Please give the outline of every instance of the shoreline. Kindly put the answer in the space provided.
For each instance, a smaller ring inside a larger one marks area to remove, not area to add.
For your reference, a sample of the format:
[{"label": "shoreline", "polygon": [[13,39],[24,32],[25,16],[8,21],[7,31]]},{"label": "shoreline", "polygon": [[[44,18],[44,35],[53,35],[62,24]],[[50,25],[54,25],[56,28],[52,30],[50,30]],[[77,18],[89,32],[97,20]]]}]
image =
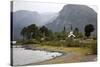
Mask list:
[{"label": "shoreline", "polygon": [[[88,58],[90,58],[91,57],[92,59],[91,60],[89,59],[88,61],[87,58],[85,56],[83,56],[83,59],[79,57],[75,58],[73,57],[74,55],[73,56],[67,56],[70,55],[70,53],[69,54],[63,54],[63,55],[51,59],[40,62],[37,62],[37,63],[30,63],[30,64],[22,65],[22,66],[32,66],[32,65],[48,65],[48,64],[67,64],[67,63],[83,63],[83,62],[96,62],[97,61],[97,56],[96,55],[88,55]],[[63,62],[61,63],[58,61],[61,60],[61,59],[64,60],[67,57],[67,59],[66,62]],[[96,60],[93,60],[93,58],[92,57],[94,57]],[[70,61],[71,59],[74,59],[73,61]],[[56,62],[53,62],[56,61]],[[91,56],[93,56],[91,57]],[[53,60],[55,60],[53,61]],[[76,57],[76,56],[75,57]],[[62,58],[63,58],[63,59]]]},{"label": "shoreline", "polygon": [[[21,65],[21,66],[29,66],[29,65],[44,65],[44,64],[62,64],[63,63],[93,62],[93,61],[97,61],[97,60],[94,60],[94,59],[97,59],[97,55],[82,55],[76,52],[73,52],[73,51],[67,51],[65,52],[63,51],[64,49],[63,48],[61,49],[61,48],[58,49],[58,48],[55,48],[55,50],[54,49],[49,49],[52,48],[51,46],[48,50],[48,47],[43,47],[43,46],[36,46],[36,47],[32,47],[31,45],[30,48],[29,48],[30,50],[40,50],[40,51],[59,52],[63,54],[61,56],[58,56],[51,59],[45,60],[41,62],[37,62],[37,63],[29,63],[29,64]],[[16,65],[19,66],[19,65]],[[86,58],[86,57],[88,57]],[[93,58],[95,58],[93,59]],[[27,48],[26,48],[27,49]],[[89,57],[90,57],[90,58]],[[87,59],[88,59],[88,60]]]}]

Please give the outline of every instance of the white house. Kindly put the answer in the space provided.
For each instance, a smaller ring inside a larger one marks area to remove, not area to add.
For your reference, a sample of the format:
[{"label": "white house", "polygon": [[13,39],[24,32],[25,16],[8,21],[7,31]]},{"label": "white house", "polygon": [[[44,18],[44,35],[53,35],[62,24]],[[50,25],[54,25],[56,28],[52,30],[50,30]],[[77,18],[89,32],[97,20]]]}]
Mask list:
[{"label": "white house", "polygon": [[76,37],[73,33],[73,31],[70,31],[69,35],[68,33],[68,37]]}]

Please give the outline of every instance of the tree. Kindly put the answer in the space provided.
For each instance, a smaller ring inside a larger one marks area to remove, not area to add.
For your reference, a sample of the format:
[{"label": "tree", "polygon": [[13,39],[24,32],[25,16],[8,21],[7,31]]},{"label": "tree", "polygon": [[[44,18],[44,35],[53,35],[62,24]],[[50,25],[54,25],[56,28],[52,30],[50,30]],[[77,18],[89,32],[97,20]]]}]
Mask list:
[{"label": "tree", "polygon": [[92,24],[88,24],[87,26],[86,24],[84,31],[85,29],[85,36],[88,37],[92,34],[90,33],[94,31],[94,26]]},{"label": "tree", "polygon": [[63,31],[65,34],[66,30],[65,26],[64,25]]},{"label": "tree", "polygon": [[75,28],[74,31],[75,36],[78,37],[79,33],[79,29],[77,28]]},{"label": "tree", "polygon": [[42,28],[41,26],[39,30],[42,35],[43,38],[49,40],[51,40],[53,38],[53,34],[52,31],[47,28],[48,27],[42,26]]},{"label": "tree", "polygon": [[26,35],[27,29],[28,28],[24,27],[21,32],[20,34],[23,36],[23,40],[24,40]]},{"label": "tree", "polygon": [[39,30],[38,32],[38,28],[35,24],[31,24],[33,25],[30,25],[26,27],[23,28],[21,32],[22,37],[23,35],[23,40],[25,36],[28,40],[29,39],[36,38],[38,36]]},{"label": "tree", "polygon": [[28,28],[29,39],[36,38],[38,33],[38,28],[35,24],[31,24],[33,25],[30,25],[26,28]]},{"label": "tree", "polygon": [[48,35],[48,28],[47,28],[44,26],[42,26],[39,30],[42,34],[43,38],[44,37]]},{"label": "tree", "polygon": [[40,29],[34,24],[32,24],[28,26],[23,28],[21,32],[22,37],[23,35],[23,40],[25,36],[27,39],[34,39],[32,38],[37,39],[39,40],[41,37],[45,37],[43,38],[48,37],[50,40],[53,36],[52,35],[52,31],[51,30],[47,30],[49,29],[47,28],[44,26],[43,25]]},{"label": "tree", "polygon": [[61,39],[65,40],[66,36],[66,27],[64,25],[62,32],[58,32],[57,37],[57,38],[61,40]]}]

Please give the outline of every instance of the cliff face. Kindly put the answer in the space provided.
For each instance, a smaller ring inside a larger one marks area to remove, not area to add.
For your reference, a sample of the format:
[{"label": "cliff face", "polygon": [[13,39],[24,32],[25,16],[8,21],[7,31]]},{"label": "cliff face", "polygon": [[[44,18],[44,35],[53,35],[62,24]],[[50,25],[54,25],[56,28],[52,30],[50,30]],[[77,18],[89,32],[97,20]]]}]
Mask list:
[{"label": "cliff face", "polygon": [[82,33],[84,30],[85,25],[89,24],[93,24],[95,28],[95,31],[94,31],[96,34],[97,20],[97,13],[91,8],[87,6],[83,5],[79,5],[69,4],[70,5],[65,5],[61,11],[60,10],[59,15],[52,23],[46,24],[47,27],[52,30],[57,32],[58,31],[62,31],[65,25],[66,29],[66,31],[69,31],[70,29],[70,25],[72,25],[74,29],[75,28],[77,27]]}]

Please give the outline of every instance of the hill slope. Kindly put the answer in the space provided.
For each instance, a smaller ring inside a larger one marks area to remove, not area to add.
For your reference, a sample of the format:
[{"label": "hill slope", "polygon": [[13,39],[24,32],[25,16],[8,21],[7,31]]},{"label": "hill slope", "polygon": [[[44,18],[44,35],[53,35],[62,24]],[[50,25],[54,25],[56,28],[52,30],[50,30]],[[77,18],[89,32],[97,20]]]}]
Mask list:
[{"label": "hill slope", "polygon": [[70,30],[70,26],[72,23],[73,28],[77,28],[75,27],[79,28],[79,29],[82,33],[84,30],[85,25],[89,24],[93,24],[95,28],[95,32],[96,34],[97,20],[97,13],[91,8],[87,6],[83,5],[79,5],[69,4],[70,5],[65,5],[61,11],[59,12],[59,16],[51,23],[46,24],[46,26],[50,29],[55,32],[56,31],[57,32],[58,31],[62,31],[64,26],[66,27],[66,31],[69,31]]}]

